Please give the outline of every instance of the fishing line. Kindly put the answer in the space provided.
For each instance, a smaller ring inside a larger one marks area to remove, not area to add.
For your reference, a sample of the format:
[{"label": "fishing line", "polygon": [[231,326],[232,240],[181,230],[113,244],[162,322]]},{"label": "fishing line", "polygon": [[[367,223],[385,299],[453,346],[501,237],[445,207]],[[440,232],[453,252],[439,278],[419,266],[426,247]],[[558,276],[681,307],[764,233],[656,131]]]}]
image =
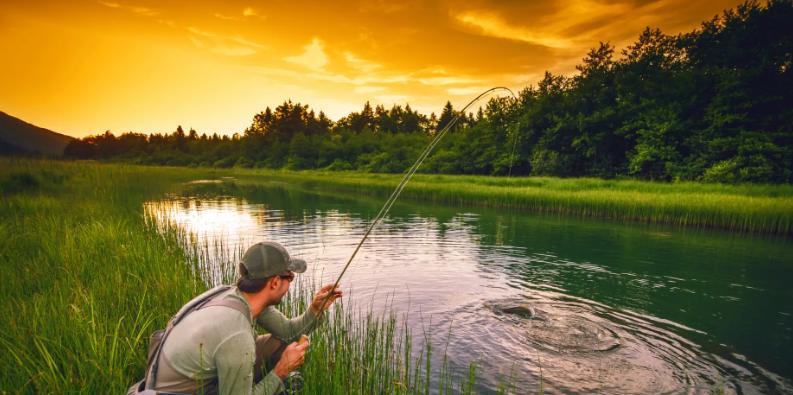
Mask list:
[{"label": "fishing line", "polygon": [[[351,263],[370,234],[375,227],[389,211],[409,181],[426,158],[445,135],[450,130],[454,127],[461,117],[465,115],[468,108],[476,103],[483,97],[497,90],[505,90],[511,95],[513,99],[517,99],[516,95],[508,87],[494,87],[483,92],[475,98],[470,101],[449,123],[442,128],[425,148],[414,163],[404,174],[400,182],[393,191],[380,210],[368,227],[335,281],[331,290],[335,290],[349,267]],[[323,311],[333,292],[329,292],[320,307],[320,312]],[[510,175],[515,144],[513,141],[513,149],[510,158]],[[304,332],[308,325],[307,325],[299,332]],[[318,321],[323,317],[320,314]]]}]

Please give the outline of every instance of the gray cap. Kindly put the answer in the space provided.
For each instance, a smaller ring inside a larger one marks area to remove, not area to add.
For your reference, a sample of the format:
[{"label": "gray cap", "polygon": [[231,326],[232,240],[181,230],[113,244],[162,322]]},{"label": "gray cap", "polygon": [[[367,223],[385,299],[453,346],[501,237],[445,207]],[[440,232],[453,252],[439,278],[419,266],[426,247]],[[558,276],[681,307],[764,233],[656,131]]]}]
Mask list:
[{"label": "gray cap", "polygon": [[284,247],[277,243],[273,242],[259,242],[248,248],[243,257],[241,262],[245,267],[248,272],[247,278],[252,279],[262,279],[289,271],[297,273],[303,273],[306,269],[306,262],[301,259],[292,259]]}]

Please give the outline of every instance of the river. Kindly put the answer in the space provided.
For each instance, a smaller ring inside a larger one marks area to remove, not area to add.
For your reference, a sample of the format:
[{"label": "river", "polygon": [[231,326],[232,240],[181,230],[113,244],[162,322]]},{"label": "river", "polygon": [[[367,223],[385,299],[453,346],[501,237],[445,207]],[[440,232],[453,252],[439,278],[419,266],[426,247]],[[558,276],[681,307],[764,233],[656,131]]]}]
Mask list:
[{"label": "river", "polygon": [[[444,345],[453,369],[465,375],[469,363],[476,362],[479,393],[493,392],[506,376],[523,392],[568,393],[746,393],[787,393],[792,391],[793,365],[793,245],[788,238],[751,236],[719,231],[586,220],[491,209],[453,207],[400,200],[379,227],[375,229],[341,283],[357,304],[370,304],[374,310],[389,307],[404,317],[414,331],[431,333],[433,342]],[[276,183],[242,187],[207,182],[194,184],[183,192],[145,203],[144,209],[152,219],[177,225],[209,249],[240,250],[257,241],[270,240],[282,243],[293,255],[309,262],[309,275],[332,283],[384,199],[370,196],[298,190]]]}]

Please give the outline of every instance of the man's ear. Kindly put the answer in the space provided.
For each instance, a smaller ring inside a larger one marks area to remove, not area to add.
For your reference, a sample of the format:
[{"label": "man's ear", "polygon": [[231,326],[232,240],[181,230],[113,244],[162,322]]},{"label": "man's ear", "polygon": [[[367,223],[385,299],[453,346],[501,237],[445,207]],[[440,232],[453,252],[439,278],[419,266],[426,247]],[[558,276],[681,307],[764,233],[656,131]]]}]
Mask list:
[{"label": "man's ear", "polygon": [[280,280],[278,276],[271,276],[267,281],[266,287],[272,289],[277,289],[279,285],[278,281]]}]

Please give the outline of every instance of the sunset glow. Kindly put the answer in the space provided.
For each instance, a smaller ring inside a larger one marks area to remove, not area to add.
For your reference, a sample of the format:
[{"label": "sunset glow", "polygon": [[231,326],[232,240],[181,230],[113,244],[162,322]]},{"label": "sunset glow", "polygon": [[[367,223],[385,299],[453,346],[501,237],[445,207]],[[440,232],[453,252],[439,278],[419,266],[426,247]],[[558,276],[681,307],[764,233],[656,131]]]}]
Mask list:
[{"label": "sunset glow", "polygon": [[439,112],[446,100],[459,107],[480,91],[500,84],[517,90],[536,83],[545,71],[570,75],[588,50],[603,40],[621,49],[635,40],[645,26],[657,27],[668,34],[691,31],[711,17],[740,3],[736,1],[634,1],[602,2],[591,0],[515,2],[485,1],[461,2],[261,2],[251,1],[201,2],[109,1],[37,2],[10,0],[0,8],[0,110],[45,128],[78,137],[103,132],[172,132],[178,125],[208,133],[243,132],[255,113],[289,99],[306,104],[335,120],[362,107],[365,101],[388,106],[407,103],[424,113]]}]

